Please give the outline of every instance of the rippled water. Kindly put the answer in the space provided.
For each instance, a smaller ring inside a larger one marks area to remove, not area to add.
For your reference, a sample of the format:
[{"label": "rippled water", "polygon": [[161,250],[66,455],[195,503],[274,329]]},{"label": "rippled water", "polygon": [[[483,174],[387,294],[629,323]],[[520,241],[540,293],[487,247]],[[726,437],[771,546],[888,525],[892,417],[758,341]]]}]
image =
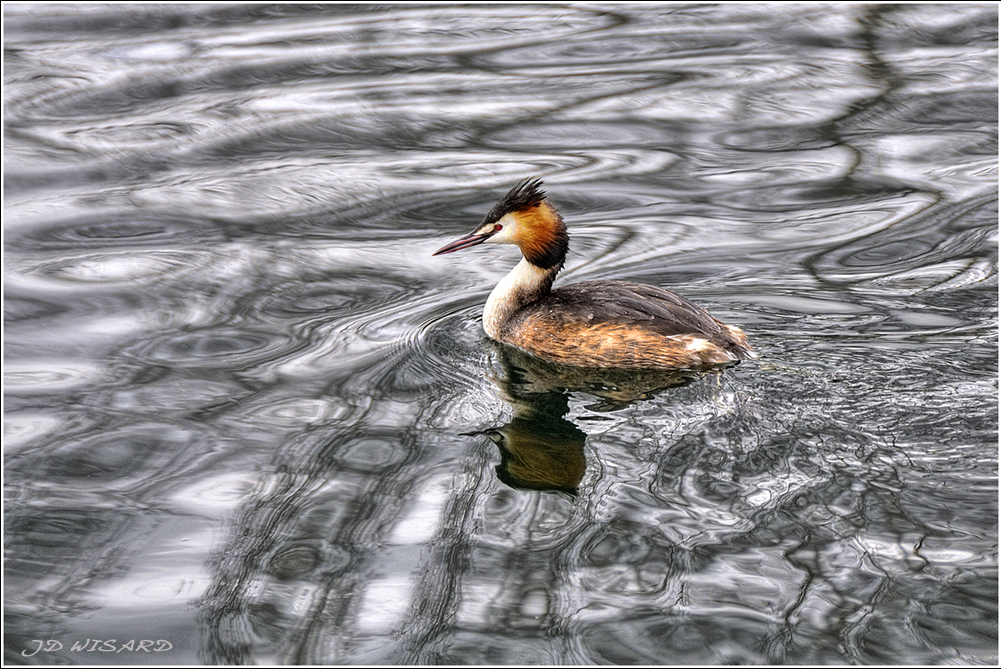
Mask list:
[{"label": "rippled water", "polygon": [[[4,5],[5,659],[11,663],[997,663],[997,7],[989,5],[474,6]],[[497,248],[431,259],[439,245],[469,231],[501,194],[529,174],[540,176],[571,226],[572,250],[564,280],[626,278],[671,287],[747,331],[761,358],[717,373],[679,378],[571,376],[490,344],[479,326],[481,303],[517,257]]]}]

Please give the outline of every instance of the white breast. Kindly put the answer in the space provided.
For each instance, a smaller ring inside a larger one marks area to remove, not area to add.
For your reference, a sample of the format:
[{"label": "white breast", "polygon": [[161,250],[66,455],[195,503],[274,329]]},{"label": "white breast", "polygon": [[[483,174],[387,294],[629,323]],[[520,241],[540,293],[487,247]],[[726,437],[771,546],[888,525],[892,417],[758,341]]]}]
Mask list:
[{"label": "white breast", "polygon": [[483,328],[492,339],[498,340],[503,324],[521,307],[537,298],[544,289],[551,285],[553,270],[540,269],[523,258],[515,268],[503,279],[495,287],[488,298],[483,311]]}]

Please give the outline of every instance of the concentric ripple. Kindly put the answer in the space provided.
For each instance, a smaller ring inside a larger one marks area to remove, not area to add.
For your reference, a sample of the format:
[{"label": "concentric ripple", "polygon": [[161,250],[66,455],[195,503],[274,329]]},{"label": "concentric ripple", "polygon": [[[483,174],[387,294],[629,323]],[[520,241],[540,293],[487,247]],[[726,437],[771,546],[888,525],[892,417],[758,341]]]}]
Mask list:
[{"label": "concentric ripple", "polygon": [[160,334],[151,338],[136,349],[129,350],[127,354],[147,364],[168,364],[172,366],[203,368],[224,367],[228,369],[244,369],[286,355],[297,346],[290,338],[271,332],[226,328],[209,328],[198,331],[185,331]]}]

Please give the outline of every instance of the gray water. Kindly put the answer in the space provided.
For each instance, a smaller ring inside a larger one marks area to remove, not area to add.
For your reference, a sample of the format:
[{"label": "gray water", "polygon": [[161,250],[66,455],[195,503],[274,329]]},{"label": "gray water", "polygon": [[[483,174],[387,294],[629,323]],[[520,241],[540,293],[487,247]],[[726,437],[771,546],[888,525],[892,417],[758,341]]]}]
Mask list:
[{"label": "gray water", "polygon": [[[557,663],[988,664],[997,663],[997,7],[992,5],[520,5],[516,6],[4,5],[4,269],[5,659],[7,663]],[[514,182],[539,175],[571,228],[571,255],[561,280],[626,279],[670,287],[745,330],[761,358],[725,370],[680,378],[574,377],[490,344],[478,322],[485,296],[518,259],[515,249],[493,247],[432,259],[431,252],[468,231]]]}]

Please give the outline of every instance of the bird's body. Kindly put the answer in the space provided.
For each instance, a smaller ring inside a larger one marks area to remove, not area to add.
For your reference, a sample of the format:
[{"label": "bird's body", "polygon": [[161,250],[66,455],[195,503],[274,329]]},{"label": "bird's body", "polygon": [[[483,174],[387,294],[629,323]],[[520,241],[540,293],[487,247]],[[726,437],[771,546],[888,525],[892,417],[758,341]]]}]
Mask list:
[{"label": "bird's body", "polygon": [[485,242],[512,243],[520,247],[524,258],[492,291],[484,308],[483,325],[489,337],[552,362],[581,367],[632,369],[691,369],[731,363],[754,356],[741,329],[720,322],[702,308],[670,291],[651,285],[620,281],[587,281],[551,289],[558,272],[562,269],[568,246],[568,236],[561,216],[546,200],[539,180],[524,180],[513,189],[489,212],[475,232],[442,248],[435,255],[449,253]]}]

